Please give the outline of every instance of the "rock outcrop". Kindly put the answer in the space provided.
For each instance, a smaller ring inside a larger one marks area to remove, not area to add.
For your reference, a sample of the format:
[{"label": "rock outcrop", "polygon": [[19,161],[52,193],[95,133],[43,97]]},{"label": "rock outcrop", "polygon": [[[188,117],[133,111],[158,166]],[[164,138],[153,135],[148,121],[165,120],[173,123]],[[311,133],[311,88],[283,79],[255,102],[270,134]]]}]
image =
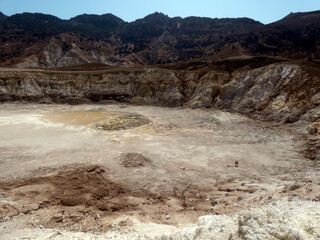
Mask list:
[{"label": "rock outcrop", "polygon": [[320,122],[316,122],[312,123],[308,128],[308,132],[312,135],[315,135],[320,134]]},{"label": "rock outcrop", "polygon": [[250,209],[231,216],[222,215],[204,216],[199,218],[197,226],[185,228],[173,234],[164,234],[163,236],[155,239],[168,240],[183,240],[196,239],[200,240],[209,239],[213,236],[217,239],[302,239],[320,239],[320,217],[318,212],[313,210],[319,209],[319,203],[297,200],[298,201],[290,202],[280,201],[269,204],[259,209]]},{"label": "rock outcrop", "polygon": [[113,100],[141,104],[149,104],[175,107],[182,106],[194,108],[209,107],[215,107],[257,116],[261,116],[265,119],[288,122],[297,122],[301,117],[314,123],[320,119],[319,104],[320,81],[316,74],[301,65],[289,63],[278,63],[254,69],[238,71],[230,74],[224,71],[180,71],[150,67],[142,68],[121,68],[91,72],[76,72],[40,70],[4,69],[0,70],[0,101],[37,101],[41,103],[69,103],[74,104],[92,102],[105,102],[105,100]]}]

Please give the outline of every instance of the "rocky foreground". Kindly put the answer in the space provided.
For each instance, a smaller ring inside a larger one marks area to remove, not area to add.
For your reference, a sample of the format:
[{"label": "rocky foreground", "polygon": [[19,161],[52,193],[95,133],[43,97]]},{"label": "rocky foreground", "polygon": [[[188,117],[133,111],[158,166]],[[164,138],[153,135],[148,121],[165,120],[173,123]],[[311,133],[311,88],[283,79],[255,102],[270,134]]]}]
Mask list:
[{"label": "rocky foreground", "polygon": [[[254,239],[258,240],[269,239],[302,239],[315,240],[320,239],[320,223],[319,202],[302,201],[296,198],[288,201],[275,201],[261,208],[246,210],[230,216],[222,215],[203,216],[198,219],[198,224],[172,233],[154,233],[141,235],[136,230],[120,231],[120,225],[114,225],[114,229],[108,233],[97,235],[85,233],[79,233],[41,228],[17,230],[14,234],[4,234],[4,239],[22,238],[27,239],[81,239],[85,240],[90,239],[113,239],[172,240],[188,240],[195,239],[199,240],[216,239],[231,239],[235,240],[248,239]],[[19,222],[14,222],[7,227],[19,226]]]}]

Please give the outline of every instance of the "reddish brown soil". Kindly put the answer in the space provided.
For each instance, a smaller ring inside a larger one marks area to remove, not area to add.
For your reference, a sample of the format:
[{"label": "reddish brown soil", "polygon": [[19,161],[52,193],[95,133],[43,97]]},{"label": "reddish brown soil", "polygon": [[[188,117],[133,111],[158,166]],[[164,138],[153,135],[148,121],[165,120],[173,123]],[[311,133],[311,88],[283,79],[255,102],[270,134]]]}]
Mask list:
[{"label": "reddish brown soil", "polygon": [[[315,195],[319,192],[318,187],[308,179],[301,179],[299,185],[293,185],[273,193],[263,191],[262,187],[251,185],[241,184],[230,181],[220,183],[210,189],[199,189],[190,184],[182,188],[176,188],[170,193],[157,194],[145,189],[134,191],[128,188],[125,184],[112,181],[109,176],[108,170],[98,166],[65,166],[63,170],[41,169],[33,174],[41,177],[36,177],[11,181],[0,181],[1,198],[7,201],[0,201],[0,222],[23,214],[30,216],[29,226],[36,226],[42,225],[46,227],[88,232],[109,231],[116,218],[131,216],[143,222],[152,222],[165,224],[176,225],[182,222],[195,222],[198,216],[209,214],[228,214],[239,210],[261,205],[277,196],[311,196],[315,200],[320,200],[320,196]],[[131,225],[130,221],[122,224]]]}]

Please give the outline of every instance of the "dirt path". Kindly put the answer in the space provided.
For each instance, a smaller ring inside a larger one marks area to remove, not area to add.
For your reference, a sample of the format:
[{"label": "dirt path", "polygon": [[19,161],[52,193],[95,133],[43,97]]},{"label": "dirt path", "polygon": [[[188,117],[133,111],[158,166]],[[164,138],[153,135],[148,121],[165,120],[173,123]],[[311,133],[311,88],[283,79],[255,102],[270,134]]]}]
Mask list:
[{"label": "dirt path", "polygon": [[[175,109],[152,107],[113,105],[86,105],[78,106],[56,105],[36,105],[2,104],[0,108],[0,177],[0,230],[8,236],[15,230],[7,224],[17,221],[23,225],[14,225],[19,229],[39,227],[95,233],[107,232],[115,228],[131,231],[135,230],[143,232],[171,231],[195,223],[199,216],[211,214],[230,214],[240,210],[263,205],[275,199],[293,197],[307,197],[316,201],[320,200],[319,189],[319,176],[311,161],[304,158],[301,152],[304,146],[300,136],[281,125],[254,121],[240,115],[214,110]],[[96,128],[102,124],[105,128]]]}]

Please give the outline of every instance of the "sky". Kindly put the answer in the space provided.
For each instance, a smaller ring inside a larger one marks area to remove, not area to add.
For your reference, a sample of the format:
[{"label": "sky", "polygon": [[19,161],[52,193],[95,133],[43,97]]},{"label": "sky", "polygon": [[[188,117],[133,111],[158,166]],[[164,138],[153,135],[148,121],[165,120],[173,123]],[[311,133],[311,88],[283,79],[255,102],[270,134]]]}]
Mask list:
[{"label": "sky", "polygon": [[0,0],[0,11],[9,16],[17,13],[28,12],[35,12],[49,14],[56,16],[63,19],[67,19],[84,13],[91,14],[100,14],[111,13],[126,21],[130,22],[155,12],[161,12],[171,17],[179,16],[183,17],[192,16],[197,16],[214,18],[233,17],[248,17],[266,24],[279,20],[292,12],[302,12],[320,10],[320,0],[161,0],[157,1],[145,0]]}]

